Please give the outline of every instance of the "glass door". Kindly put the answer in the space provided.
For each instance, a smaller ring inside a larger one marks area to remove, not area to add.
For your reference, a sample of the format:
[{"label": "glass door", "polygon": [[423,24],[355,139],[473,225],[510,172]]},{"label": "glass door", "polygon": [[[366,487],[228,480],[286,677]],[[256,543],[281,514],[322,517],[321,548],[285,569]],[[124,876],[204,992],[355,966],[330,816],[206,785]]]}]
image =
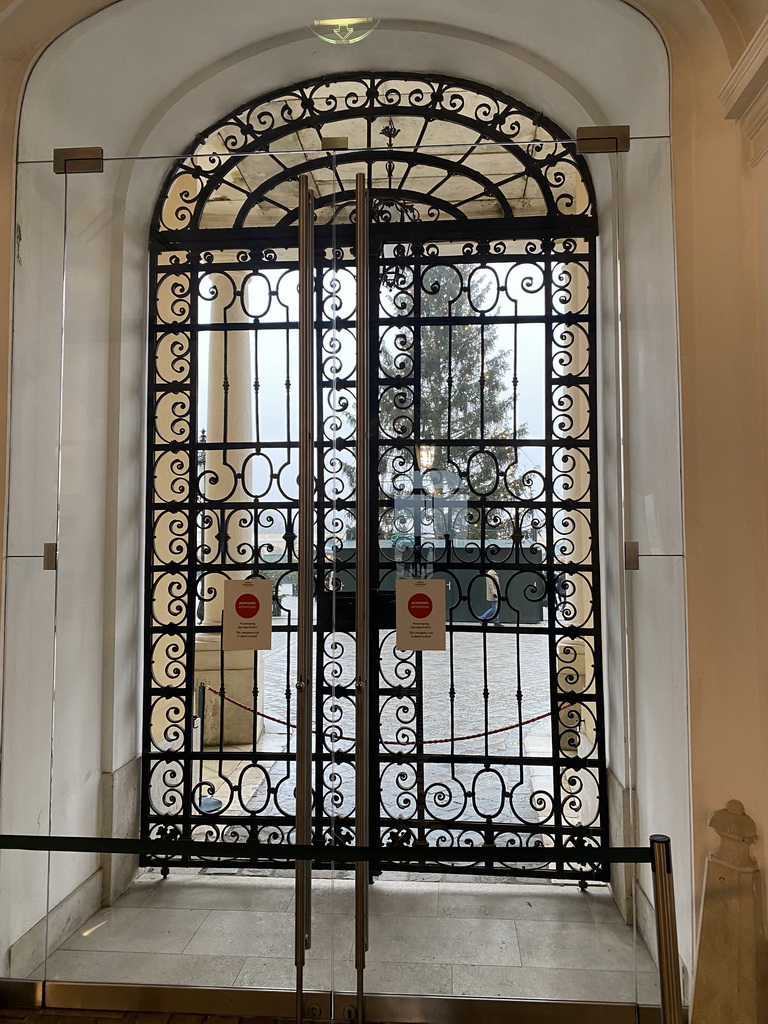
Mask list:
[{"label": "glass door", "polygon": [[[651,972],[646,952],[615,915],[606,865],[582,857],[609,844],[597,522],[597,227],[589,178],[571,144],[536,140],[518,147],[395,141],[408,124],[384,116],[381,147],[334,149],[302,150],[236,155],[215,148],[169,160],[106,161],[101,173],[64,176],[64,319],[61,381],[54,682],[48,689],[47,809],[55,836],[145,840],[141,852],[58,851],[47,856],[45,915],[28,954],[54,1001],[100,1007],[110,984],[134,985],[160,999],[166,986],[195,987],[198,1006],[249,1006],[249,1012],[298,1019],[403,1019],[417,1005],[423,1019],[441,1019],[441,1000],[500,998],[632,1002]],[[255,186],[270,160],[282,168],[272,191]]]}]

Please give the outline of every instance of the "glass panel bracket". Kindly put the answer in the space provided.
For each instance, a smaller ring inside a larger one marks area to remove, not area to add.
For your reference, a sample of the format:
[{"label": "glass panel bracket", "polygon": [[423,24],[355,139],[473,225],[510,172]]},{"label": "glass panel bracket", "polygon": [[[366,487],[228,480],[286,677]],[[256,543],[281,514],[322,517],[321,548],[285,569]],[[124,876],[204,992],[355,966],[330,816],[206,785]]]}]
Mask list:
[{"label": "glass panel bracket", "polygon": [[576,151],[580,154],[590,154],[628,152],[630,148],[630,127],[626,125],[594,125],[578,128],[576,134]]},{"label": "glass panel bracket", "polygon": [[55,174],[86,173],[102,173],[104,169],[103,151],[102,147],[78,147],[74,148],[61,148],[53,150],[53,170]]}]

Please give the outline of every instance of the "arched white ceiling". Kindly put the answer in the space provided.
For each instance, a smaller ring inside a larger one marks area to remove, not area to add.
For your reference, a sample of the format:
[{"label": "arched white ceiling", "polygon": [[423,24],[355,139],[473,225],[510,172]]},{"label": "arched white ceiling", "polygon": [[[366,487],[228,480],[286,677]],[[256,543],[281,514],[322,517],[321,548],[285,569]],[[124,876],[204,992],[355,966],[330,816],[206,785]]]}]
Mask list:
[{"label": "arched white ceiling", "polygon": [[384,0],[369,12],[382,19],[380,26],[364,43],[334,47],[315,38],[306,25],[311,20],[340,13],[314,0],[295,0],[285,5],[256,3],[249,0],[123,0],[71,29],[48,47],[31,73],[23,104],[19,154],[21,160],[46,160],[56,146],[101,145],[110,157],[182,152],[199,131],[243,101],[299,79],[342,71],[385,69],[442,72],[492,85],[543,111],[570,131],[583,122],[630,123],[634,136],[668,134],[668,66],[664,44],[651,23],[634,9],[615,0],[574,0],[566,5],[557,0],[483,0],[469,5],[462,0],[419,0],[418,21],[402,20],[402,0]]}]

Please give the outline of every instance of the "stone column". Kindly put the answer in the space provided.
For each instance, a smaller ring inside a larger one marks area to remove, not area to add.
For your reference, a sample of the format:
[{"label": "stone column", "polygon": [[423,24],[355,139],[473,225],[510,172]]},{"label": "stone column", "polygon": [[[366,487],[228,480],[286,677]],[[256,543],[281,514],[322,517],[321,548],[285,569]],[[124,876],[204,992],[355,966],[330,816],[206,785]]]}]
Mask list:
[{"label": "stone column", "polygon": [[708,856],[700,922],[691,1024],[764,1024],[768,1019],[768,946],[766,942],[763,891],[760,871],[750,849],[757,839],[755,823],[738,800],[730,800],[724,809],[713,812],[708,822],[720,838],[720,846]]},{"label": "stone column", "polygon": [[[248,330],[227,328],[249,323],[246,294],[248,272],[217,272],[212,266],[210,278],[203,284],[202,295],[216,289],[209,306],[208,323],[226,323],[225,329],[214,329],[209,332],[205,426],[206,441],[226,447],[206,452],[204,488],[207,499],[243,502],[243,512],[222,519],[223,513],[214,514],[211,525],[202,534],[206,561],[219,562],[236,559],[246,561],[254,544],[255,532],[249,505],[249,474],[245,463],[252,449],[226,448],[227,443],[254,441],[255,423],[252,350],[253,334]],[[253,707],[253,652],[224,652],[225,688],[228,696],[249,707]],[[205,633],[196,638],[195,681],[219,691],[221,679],[220,656],[221,633]],[[227,702],[224,713],[224,742],[229,745],[250,743],[253,736],[253,714]],[[205,602],[203,625],[219,627],[221,622],[224,576],[206,578],[206,587],[214,587],[216,592]],[[221,703],[215,694],[207,692],[203,738],[204,745],[218,745]],[[259,696],[257,710],[263,710],[263,656],[257,653]],[[246,570],[230,572],[230,578],[246,578],[250,573]],[[244,473],[244,479],[236,480],[237,473]]]}]

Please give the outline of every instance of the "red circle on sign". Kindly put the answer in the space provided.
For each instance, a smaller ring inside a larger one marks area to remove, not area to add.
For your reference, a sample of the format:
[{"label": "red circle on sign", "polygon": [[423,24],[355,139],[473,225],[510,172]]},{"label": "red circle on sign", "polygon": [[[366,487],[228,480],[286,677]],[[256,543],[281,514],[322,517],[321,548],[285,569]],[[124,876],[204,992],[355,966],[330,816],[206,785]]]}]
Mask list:
[{"label": "red circle on sign", "polygon": [[235,609],[238,615],[242,618],[250,619],[257,615],[260,605],[258,598],[252,594],[243,594],[237,598],[235,605]]},{"label": "red circle on sign", "polygon": [[408,601],[407,607],[409,612],[414,618],[421,619],[427,617],[431,612],[433,608],[433,603],[429,596],[425,594],[414,594]]}]

